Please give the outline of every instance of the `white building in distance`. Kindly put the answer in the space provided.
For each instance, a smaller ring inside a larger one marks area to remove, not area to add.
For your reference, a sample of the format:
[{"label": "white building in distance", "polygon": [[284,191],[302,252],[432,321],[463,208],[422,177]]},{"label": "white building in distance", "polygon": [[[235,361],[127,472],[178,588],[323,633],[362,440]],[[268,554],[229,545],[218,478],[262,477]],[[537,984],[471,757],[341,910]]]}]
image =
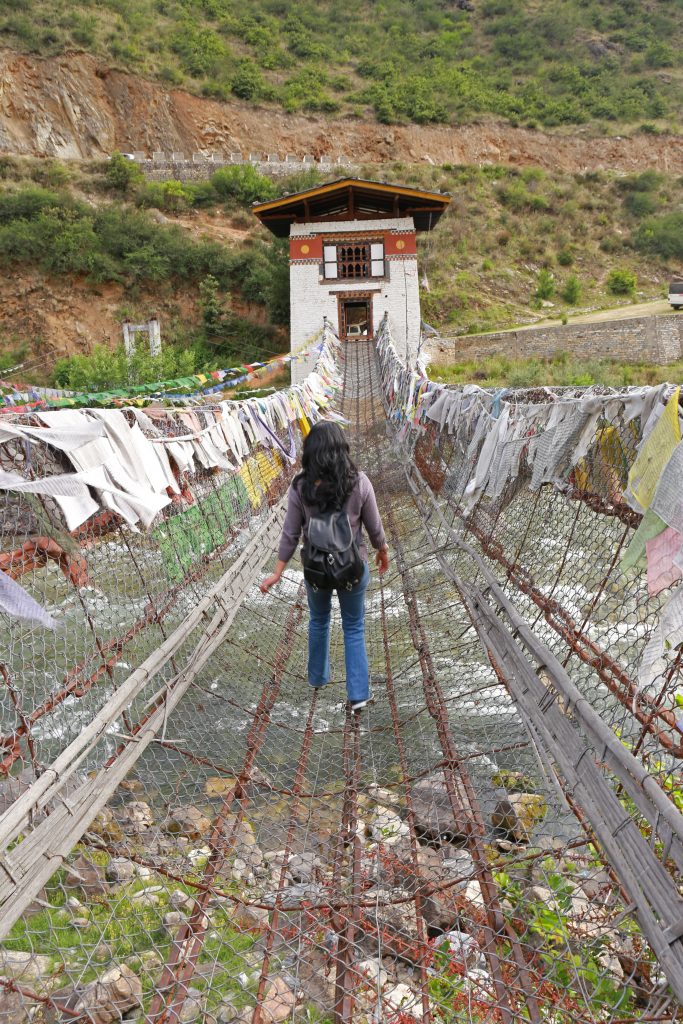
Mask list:
[{"label": "white building in distance", "polygon": [[[253,204],[254,215],[278,237],[290,237],[291,352],[300,352],[322,327],[324,317],[341,340],[350,343],[359,338],[373,338],[386,311],[397,351],[404,358],[414,358],[419,344],[421,322],[416,241],[416,232],[433,229],[451,199],[445,194],[361,179],[345,178],[271,201]],[[292,382],[299,382],[308,374],[315,356],[292,363]]]}]

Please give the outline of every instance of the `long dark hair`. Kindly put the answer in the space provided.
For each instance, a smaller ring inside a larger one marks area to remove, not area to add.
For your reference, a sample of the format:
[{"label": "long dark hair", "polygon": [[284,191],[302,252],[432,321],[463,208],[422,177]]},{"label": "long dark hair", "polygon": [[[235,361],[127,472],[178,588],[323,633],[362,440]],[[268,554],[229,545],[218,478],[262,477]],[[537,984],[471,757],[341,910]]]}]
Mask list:
[{"label": "long dark hair", "polygon": [[358,478],[358,470],[351,458],[349,445],[340,424],[329,421],[321,421],[313,425],[309,433],[304,440],[302,455],[302,470],[296,477],[294,482],[306,504],[316,507],[323,512],[342,508]]}]

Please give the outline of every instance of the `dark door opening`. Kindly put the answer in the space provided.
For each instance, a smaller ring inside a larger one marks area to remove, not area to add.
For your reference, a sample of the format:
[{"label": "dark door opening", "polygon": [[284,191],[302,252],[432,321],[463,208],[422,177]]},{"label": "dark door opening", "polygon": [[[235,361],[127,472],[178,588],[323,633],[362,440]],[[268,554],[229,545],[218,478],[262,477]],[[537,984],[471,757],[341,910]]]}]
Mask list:
[{"label": "dark door opening", "polygon": [[370,309],[370,300],[366,299],[344,300],[340,302],[340,338],[348,340],[372,338],[372,327]]}]

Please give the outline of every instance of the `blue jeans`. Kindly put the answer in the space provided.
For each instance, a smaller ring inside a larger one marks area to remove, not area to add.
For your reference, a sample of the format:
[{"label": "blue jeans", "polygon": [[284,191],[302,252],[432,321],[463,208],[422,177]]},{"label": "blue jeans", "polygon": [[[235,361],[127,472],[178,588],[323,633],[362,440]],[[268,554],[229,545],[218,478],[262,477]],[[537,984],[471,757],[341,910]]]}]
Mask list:
[{"label": "blue jeans", "polygon": [[[367,562],[360,581],[351,590],[341,589],[337,590],[343,627],[347,693],[349,701],[353,703],[367,699],[369,695],[369,671],[365,640],[365,598],[370,573]],[[308,679],[312,687],[324,686],[330,680],[329,644],[332,590],[315,590],[310,584],[306,583],[310,616],[308,640],[309,644]]]}]

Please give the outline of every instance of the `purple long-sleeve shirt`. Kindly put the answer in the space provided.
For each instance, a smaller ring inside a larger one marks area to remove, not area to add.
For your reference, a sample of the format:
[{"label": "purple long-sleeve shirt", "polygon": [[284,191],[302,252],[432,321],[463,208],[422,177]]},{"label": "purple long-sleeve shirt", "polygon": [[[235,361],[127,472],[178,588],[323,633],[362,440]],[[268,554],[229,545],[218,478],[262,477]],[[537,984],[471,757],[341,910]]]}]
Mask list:
[{"label": "purple long-sleeve shirt", "polygon": [[[385,536],[372,484],[364,472],[360,472],[356,483],[347,501],[346,508],[352,530],[356,535],[361,527],[365,527],[372,546],[378,550],[385,542]],[[278,558],[285,562],[289,561],[295,551],[300,538],[311,516],[317,511],[303,501],[296,486],[291,485],[288,494],[288,506],[278,551]],[[366,561],[369,554],[361,532],[357,541],[360,554]]]}]

